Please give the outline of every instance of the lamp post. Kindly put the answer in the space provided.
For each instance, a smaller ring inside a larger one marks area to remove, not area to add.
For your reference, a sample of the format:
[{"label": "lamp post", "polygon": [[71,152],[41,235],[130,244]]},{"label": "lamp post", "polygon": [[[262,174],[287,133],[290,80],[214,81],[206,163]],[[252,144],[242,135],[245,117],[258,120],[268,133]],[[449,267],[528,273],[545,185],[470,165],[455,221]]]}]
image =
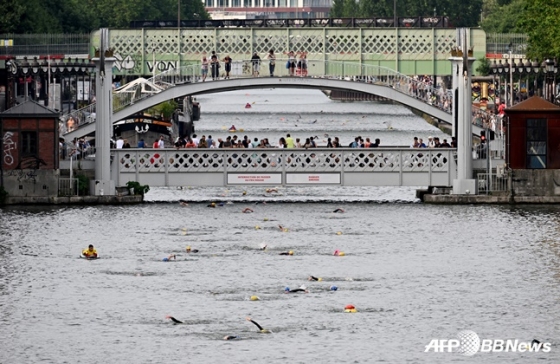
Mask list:
[{"label": "lamp post", "polygon": [[393,12],[394,18],[394,26],[397,27],[398,27],[397,21],[397,17],[396,4],[397,0],[394,0],[394,8],[393,6],[394,14]]},{"label": "lamp post", "polygon": [[545,73],[546,71],[545,78],[545,99],[554,104],[554,81],[555,65],[555,61],[551,59],[547,59],[544,63]]},{"label": "lamp post", "polygon": [[509,77],[510,87],[509,104],[507,104],[508,107],[513,105],[513,66],[512,51],[511,47],[507,47],[509,48],[509,65],[510,79]]}]

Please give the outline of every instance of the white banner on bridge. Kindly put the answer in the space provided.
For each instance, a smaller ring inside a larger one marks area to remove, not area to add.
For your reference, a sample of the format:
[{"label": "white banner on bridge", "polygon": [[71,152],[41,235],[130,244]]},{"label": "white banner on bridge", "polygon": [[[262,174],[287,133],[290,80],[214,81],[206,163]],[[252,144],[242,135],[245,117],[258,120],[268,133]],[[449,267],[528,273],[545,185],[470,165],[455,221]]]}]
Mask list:
[{"label": "white banner on bridge", "polygon": [[271,184],[278,185],[282,184],[282,177],[280,173],[272,174],[263,174],[243,173],[245,174],[228,173],[227,178],[227,184],[245,184],[249,185],[262,184]]},{"label": "white banner on bridge", "polygon": [[286,175],[286,183],[289,184],[341,184],[341,175],[338,173],[318,173],[314,174],[296,173],[290,173]]}]

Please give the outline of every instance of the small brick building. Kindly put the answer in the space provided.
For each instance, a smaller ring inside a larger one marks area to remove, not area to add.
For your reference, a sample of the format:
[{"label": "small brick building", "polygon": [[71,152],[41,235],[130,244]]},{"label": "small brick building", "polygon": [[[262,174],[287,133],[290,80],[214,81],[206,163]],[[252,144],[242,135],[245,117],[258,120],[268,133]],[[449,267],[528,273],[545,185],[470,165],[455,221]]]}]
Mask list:
[{"label": "small brick building", "polygon": [[512,107],[506,109],[506,114],[509,118],[508,134],[509,142],[509,147],[505,149],[508,155],[510,168],[515,169],[560,169],[560,107],[547,101],[540,97],[534,96]]},{"label": "small brick building", "polygon": [[11,108],[0,114],[0,131],[2,135],[1,161],[2,165],[2,183],[9,196],[18,197],[51,196],[58,196],[59,145],[58,122],[59,114],[35,102],[30,100]]}]

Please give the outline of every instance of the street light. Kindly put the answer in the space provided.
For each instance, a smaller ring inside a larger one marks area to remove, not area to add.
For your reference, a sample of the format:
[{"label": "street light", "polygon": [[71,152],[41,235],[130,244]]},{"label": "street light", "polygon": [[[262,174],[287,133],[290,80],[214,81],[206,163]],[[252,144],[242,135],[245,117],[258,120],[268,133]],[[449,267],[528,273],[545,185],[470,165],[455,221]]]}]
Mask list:
[{"label": "street light", "polygon": [[552,59],[547,59],[544,63],[544,68],[546,73],[545,80],[545,98],[550,102],[554,103],[554,81],[555,65],[555,61]]}]

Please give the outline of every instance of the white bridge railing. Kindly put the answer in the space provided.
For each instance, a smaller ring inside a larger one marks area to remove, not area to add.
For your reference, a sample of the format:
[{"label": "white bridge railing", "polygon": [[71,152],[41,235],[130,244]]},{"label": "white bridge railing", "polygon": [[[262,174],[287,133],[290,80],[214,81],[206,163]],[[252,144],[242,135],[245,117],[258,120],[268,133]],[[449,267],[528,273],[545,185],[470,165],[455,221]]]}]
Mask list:
[{"label": "white bridge railing", "polygon": [[372,148],[364,149],[344,148],[281,149],[168,149],[120,149],[112,150],[112,173],[117,187],[129,181],[135,181],[152,186],[183,186],[192,185],[223,186],[239,184],[251,185],[328,184],[373,186],[451,186],[456,174],[456,149]]},{"label": "white bridge railing", "polygon": [[[452,93],[440,87],[436,87],[432,84],[397,72],[389,68],[373,65],[368,65],[355,62],[348,62],[317,60],[304,60],[304,66],[294,68],[292,76],[290,69],[285,67],[289,59],[275,59],[274,77],[304,77],[321,78],[342,80],[350,82],[362,82],[389,87],[397,91],[425,102],[451,114],[453,104]],[[147,80],[161,87],[163,90],[187,83],[202,82],[202,69],[201,64],[193,64],[175,69],[170,69]],[[225,64],[221,61],[217,80],[212,81],[212,66],[208,65],[208,74],[205,82],[227,82],[232,79],[247,78],[254,78],[254,62],[250,60],[238,60],[232,62],[229,80],[225,78]],[[61,116],[61,135],[74,130],[84,124],[94,122],[96,113],[95,104],[91,104],[86,107]],[[150,97],[153,93],[143,92],[142,85],[138,84],[125,92],[113,94],[113,111],[116,112],[123,109],[132,104]],[[269,77],[270,60],[262,60],[258,63],[259,77]]]}]

